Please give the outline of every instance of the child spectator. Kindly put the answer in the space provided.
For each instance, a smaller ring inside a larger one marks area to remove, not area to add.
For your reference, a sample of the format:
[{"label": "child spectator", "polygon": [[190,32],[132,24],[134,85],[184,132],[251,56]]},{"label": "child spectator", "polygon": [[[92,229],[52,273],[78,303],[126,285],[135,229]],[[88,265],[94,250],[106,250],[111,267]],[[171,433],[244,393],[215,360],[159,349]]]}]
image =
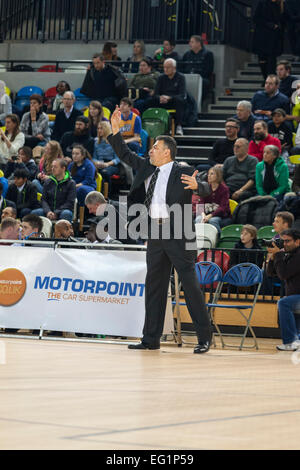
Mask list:
[{"label": "child spectator", "polygon": [[257,265],[261,268],[263,264],[264,258],[264,253],[259,253],[252,250],[262,250],[262,249],[257,240],[257,229],[253,225],[247,224],[243,226],[241,231],[240,240],[235,244],[234,249],[239,251],[232,251],[230,255],[230,267],[240,263],[252,263]]}]

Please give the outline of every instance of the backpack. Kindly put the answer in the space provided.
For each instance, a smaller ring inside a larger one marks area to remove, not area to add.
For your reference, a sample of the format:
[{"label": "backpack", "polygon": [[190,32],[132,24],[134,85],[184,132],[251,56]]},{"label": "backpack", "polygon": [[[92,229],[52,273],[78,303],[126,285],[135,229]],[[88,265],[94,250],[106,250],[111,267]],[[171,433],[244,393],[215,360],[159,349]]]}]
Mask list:
[{"label": "backpack", "polygon": [[248,224],[254,225],[258,229],[268,225],[272,225],[276,211],[277,211],[278,204],[277,200],[270,196],[254,196],[239,203],[235,210],[233,214],[232,220],[232,224],[239,224],[243,225]]}]

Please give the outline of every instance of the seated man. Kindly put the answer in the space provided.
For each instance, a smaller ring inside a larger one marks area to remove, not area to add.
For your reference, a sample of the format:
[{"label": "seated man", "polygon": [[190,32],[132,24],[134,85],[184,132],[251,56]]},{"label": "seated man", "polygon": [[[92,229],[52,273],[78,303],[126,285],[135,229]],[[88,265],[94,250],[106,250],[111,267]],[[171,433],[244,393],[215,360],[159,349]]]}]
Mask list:
[{"label": "seated man", "polygon": [[35,209],[39,208],[40,204],[37,198],[37,190],[35,186],[28,179],[28,173],[25,169],[15,170],[14,177],[14,183],[10,184],[7,193],[7,199],[11,200],[16,205],[17,213],[18,218],[22,218],[26,215],[30,213]]},{"label": "seated man", "polygon": [[1,217],[1,222],[6,218],[10,218],[17,219],[17,211],[15,207],[11,206],[7,206],[2,210]]},{"label": "seated man", "polygon": [[203,82],[203,91],[202,94],[204,99],[207,94],[210,86],[210,82],[214,67],[214,57],[212,52],[206,49],[207,48],[203,45],[203,41],[201,37],[197,35],[193,35],[190,39],[189,44],[190,50],[185,53],[182,59],[183,62],[187,62],[183,67],[182,71],[185,73],[195,73],[201,75]]},{"label": "seated man", "polygon": [[30,238],[41,238],[41,234],[43,226],[43,224],[42,220],[38,215],[34,214],[28,214],[22,218],[21,226],[21,230],[20,232],[22,241],[23,240],[27,240]]},{"label": "seated man", "polygon": [[183,135],[182,125],[185,107],[186,93],[186,84],[184,75],[176,71],[177,66],[175,59],[167,59],[164,63],[164,73],[158,79],[153,97],[148,100],[147,108],[160,107],[167,109],[176,109],[176,115],[175,120],[176,122],[176,135]]},{"label": "seated man", "polygon": [[5,240],[17,240],[19,239],[20,227],[20,222],[14,218],[8,217],[3,220],[2,221],[0,227],[0,239]]},{"label": "seated man", "polygon": [[52,140],[60,141],[62,137],[66,132],[70,132],[74,130],[76,119],[78,116],[83,115],[81,111],[74,108],[74,104],[76,100],[74,93],[72,91],[68,91],[64,93],[62,101],[63,105],[63,109],[58,110],[56,116],[52,133]]},{"label": "seated man", "polygon": [[98,226],[98,223],[102,221],[104,219],[102,215],[101,217],[94,217],[92,218],[87,221],[90,225],[88,230],[89,231],[85,232],[86,240],[91,243],[96,244],[100,243],[113,244],[117,244],[121,245],[122,243],[119,241],[111,237],[109,233],[108,228],[107,226],[103,228],[103,229]]},{"label": "seated man", "polygon": [[77,117],[75,123],[75,127],[73,131],[66,132],[62,137],[60,142],[63,153],[65,157],[72,158],[72,150],[74,145],[78,144],[83,146],[90,154],[92,157],[94,150],[94,140],[91,136],[89,130],[89,121],[87,117],[81,115]]},{"label": "seated man", "polygon": [[268,145],[264,147],[263,161],[259,162],[256,167],[256,189],[258,194],[262,196],[269,195],[275,198],[279,201],[282,199],[284,194],[290,190],[289,181],[289,170],[284,160],[280,155],[278,147],[272,145]]},{"label": "seated man", "polygon": [[209,158],[208,165],[199,165],[197,168],[199,171],[207,169],[217,164],[223,164],[226,159],[234,154],[234,145],[238,137],[240,126],[239,121],[234,118],[227,118],[225,125],[225,133],[226,137],[222,139],[218,139],[213,146]]},{"label": "seated man", "polygon": [[173,39],[165,39],[163,42],[163,46],[157,49],[154,53],[153,62],[154,60],[154,65],[158,65],[159,70],[163,69],[163,64],[166,59],[171,58],[175,60],[176,62],[180,61],[180,57],[178,53],[174,50],[176,46],[176,41]]},{"label": "seated man", "polygon": [[65,219],[71,222],[73,218],[73,212],[76,195],[76,186],[75,182],[71,177],[67,169],[68,165],[64,159],[53,160],[52,167],[52,175],[46,180],[44,184],[41,203],[42,203],[42,207],[31,212],[40,216],[45,216],[52,221],[63,219]]},{"label": "seated man", "polygon": [[263,153],[265,145],[274,145],[278,147],[280,154],[281,152],[281,145],[280,141],[276,137],[272,137],[268,132],[268,125],[265,121],[257,120],[254,125],[254,139],[249,143],[249,147],[248,151],[249,155],[255,156],[259,161],[263,161]]},{"label": "seated man", "polygon": [[133,104],[131,99],[126,97],[121,99],[120,104],[121,117],[120,130],[125,142],[132,151],[139,153],[141,148],[141,139],[140,135],[142,127],[141,117],[132,112],[132,108]]},{"label": "seated man", "polygon": [[4,198],[3,193],[3,186],[1,182],[0,183],[0,218],[2,218],[3,211],[6,209],[11,207],[15,209],[16,207],[14,202]]},{"label": "seated man", "polygon": [[279,78],[275,75],[269,75],[266,80],[265,83],[264,91],[257,91],[254,95],[251,102],[254,114],[257,118],[265,120],[269,120],[273,111],[277,108],[281,108],[285,110],[288,115],[290,110],[290,105],[289,98],[285,95],[279,92]]},{"label": "seated man", "polygon": [[50,139],[50,132],[48,115],[42,111],[43,103],[43,99],[39,94],[34,94],[30,96],[30,111],[25,113],[22,118],[20,126],[20,131],[24,133],[25,137],[25,146],[32,148],[32,149],[38,145],[44,146]]},{"label": "seated man", "polygon": [[90,98],[101,102],[102,106],[107,107],[112,112],[122,96],[127,96],[127,86],[126,81],[122,74],[114,67],[108,64],[106,64],[103,55],[97,53],[92,57],[93,65],[88,69],[80,92],[84,94]]},{"label": "seated man", "polygon": [[283,344],[277,346],[277,350],[290,351],[294,351],[300,348],[300,342],[299,338],[300,330],[300,317],[298,314],[300,311],[300,232],[294,229],[289,229],[281,233],[281,238],[284,244],[284,252],[273,243],[273,248],[268,248],[270,258],[268,262],[267,271],[268,276],[273,277],[278,276],[280,280],[285,281],[285,296],[278,301],[279,322],[281,331]]},{"label": "seated man", "polygon": [[282,60],[277,63],[276,73],[280,81],[279,88],[280,93],[284,94],[285,95],[290,99],[293,92],[292,86],[292,83],[297,80],[296,76],[291,75],[291,63],[286,60]]},{"label": "seated man", "polygon": [[74,232],[72,224],[67,220],[61,219],[55,223],[54,234],[54,238],[57,239],[65,239],[69,241],[70,237],[74,237]]},{"label": "seated man", "polygon": [[223,175],[224,181],[229,188],[231,198],[239,202],[242,200],[250,198],[256,194],[255,185],[255,171],[257,163],[257,159],[255,157],[248,155],[248,141],[242,138],[238,138],[234,145],[234,156],[226,158],[223,167]]},{"label": "seated man", "polygon": [[251,140],[253,137],[253,129],[255,121],[255,117],[252,112],[252,107],[251,102],[245,100],[241,100],[237,105],[235,119],[236,117],[239,121],[240,128],[238,133],[238,137],[246,138],[247,140]]}]

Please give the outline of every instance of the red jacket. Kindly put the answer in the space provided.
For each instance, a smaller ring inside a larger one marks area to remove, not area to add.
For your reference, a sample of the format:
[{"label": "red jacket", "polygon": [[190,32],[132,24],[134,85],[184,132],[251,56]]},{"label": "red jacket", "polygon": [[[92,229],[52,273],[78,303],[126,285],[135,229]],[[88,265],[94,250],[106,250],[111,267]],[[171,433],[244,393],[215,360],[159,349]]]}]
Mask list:
[{"label": "red jacket", "polygon": [[274,145],[278,147],[281,155],[281,144],[278,138],[272,137],[269,133],[268,135],[264,140],[259,142],[259,144],[256,144],[255,140],[250,141],[248,150],[248,154],[252,156],[254,156],[260,161],[264,160],[263,159],[263,151],[265,146],[268,145]]}]

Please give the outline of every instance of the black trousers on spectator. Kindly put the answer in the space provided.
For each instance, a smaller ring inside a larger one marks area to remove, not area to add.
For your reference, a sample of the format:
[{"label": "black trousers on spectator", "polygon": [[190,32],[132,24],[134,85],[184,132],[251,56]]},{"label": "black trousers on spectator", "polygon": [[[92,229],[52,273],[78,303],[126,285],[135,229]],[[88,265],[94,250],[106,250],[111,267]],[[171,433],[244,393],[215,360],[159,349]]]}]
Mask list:
[{"label": "black trousers on spectator", "polygon": [[173,98],[166,104],[161,104],[159,100],[159,97],[154,97],[149,100],[149,102],[147,99],[147,108],[156,107],[154,108],[160,107],[158,108],[171,109],[176,109],[176,113],[175,120],[176,125],[182,125],[185,107],[185,100],[181,98],[176,98],[178,97]]}]

